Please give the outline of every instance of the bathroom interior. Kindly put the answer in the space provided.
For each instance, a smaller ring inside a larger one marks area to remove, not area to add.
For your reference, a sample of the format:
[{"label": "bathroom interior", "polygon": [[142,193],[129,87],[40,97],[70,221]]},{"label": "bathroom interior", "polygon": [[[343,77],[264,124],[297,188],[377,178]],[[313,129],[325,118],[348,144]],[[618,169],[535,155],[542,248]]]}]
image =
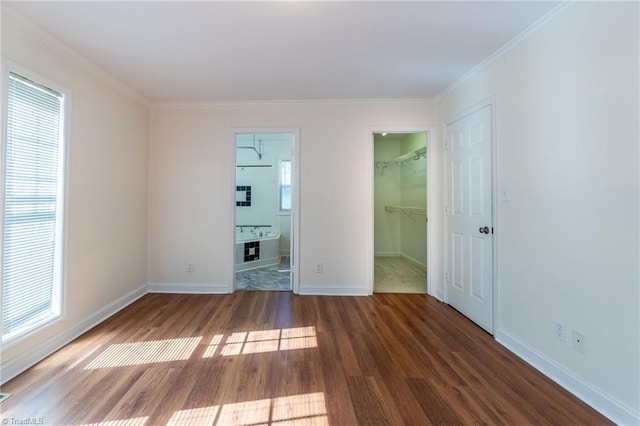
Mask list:
[{"label": "bathroom interior", "polygon": [[287,291],[292,289],[290,258],[291,251],[292,163],[293,135],[285,133],[272,133],[260,134],[238,133],[236,137],[236,164],[235,251],[234,255],[236,280],[235,285],[236,290]]},{"label": "bathroom interior", "polygon": [[427,293],[427,133],[374,133],[374,158],[375,164],[374,187],[374,293]]}]

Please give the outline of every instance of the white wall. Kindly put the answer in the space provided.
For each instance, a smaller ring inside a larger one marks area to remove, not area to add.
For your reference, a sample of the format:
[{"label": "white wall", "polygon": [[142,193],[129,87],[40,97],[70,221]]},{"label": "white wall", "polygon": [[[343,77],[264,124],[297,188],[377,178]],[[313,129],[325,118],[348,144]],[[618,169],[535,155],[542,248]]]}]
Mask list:
[{"label": "white wall", "polygon": [[[531,358],[549,371],[555,370],[574,380],[573,389],[623,423],[636,423],[640,409],[639,331],[639,190],[638,3],[593,2],[579,5],[457,88],[444,96],[441,103],[444,119],[486,98],[495,95],[497,110],[498,185],[511,185],[512,202],[499,202],[497,223],[498,261],[498,311],[497,338]],[[552,331],[556,319],[567,324],[569,338],[572,327],[586,333],[587,355],[582,355],[571,348],[571,344],[554,339]]]},{"label": "white wall", "polygon": [[113,86],[102,74],[55,42],[3,10],[2,17],[2,56],[70,89],[72,93],[71,126],[69,130],[66,250],[66,285],[64,295],[64,319],[2,352],[2,379],[6,380],[33,361],[100,318],[107,312],[143,293],[146,279],[146,235],[148,136],[149,108]]},{"label": "white wall", "polygon": [[[273,127],[300,128],[301,184],[301,222],[299,263],[300,267],[300,292],[306,293],[367,294],[372,279],[373,227],[371,210],[373,205],[373,155],[370,129],[379,126],[433,128],[440,122],[434,104],[408,103],[332,103],[205,105],[153,105],[151,113],[149,244],[148,278],[150,283],[177,283],[198,284],[223,289],[231,287],[233,262],[233,217],[235,201],[234,174],[235,143],[232,128]],[[196,261],[196,272],[186,274],[184,264],[188,260]],[[324,262],[324,273],[315,273],[315,263]]]}]

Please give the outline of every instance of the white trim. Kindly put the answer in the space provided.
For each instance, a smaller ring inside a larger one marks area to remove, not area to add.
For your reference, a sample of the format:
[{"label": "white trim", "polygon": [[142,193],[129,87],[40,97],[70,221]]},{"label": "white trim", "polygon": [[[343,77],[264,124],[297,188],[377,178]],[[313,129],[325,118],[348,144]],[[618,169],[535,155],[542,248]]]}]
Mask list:
[{"label": "white trim", "polygon": [[136,91],[105,71],[100,67],[87,59],[37,25],[25,18],[18,12],[14,10],[5,2],[2,3],[2,15],[17,24],[24,36],[33,40],[41,42],[65,56],[65,57],[88,73],[96,77],[124,95],[146,107],[150,107],[150,101]]},{"label": "white trim", "polygon": [[368,285],[360,287],[346,287],[337,285],[317,286],[310,285],[306,286],[301,284],[299,290],[298,294],[303,295],[339,296],[370,296],[369,287]]},{"label": "white trim", "polygon": [[440,206],[443,220],[442,221],[443,234],[442,245],[443,260],[442,258],[443,276],[442,295],[441,301],[448,304],[449,294],[448,296],[449,272],[449,246],[447,233],[448,219],[447,209],[448,205],[448,183],[447,176],[448,172],[447,161],[447,143],[446,138],[447,134],[446,129],[447,125],[444,120],[441,125],[441,143],[442,155],[441,159],[442,187],[442,205]]},{"label": "white trim", "polygon": [[504,330],[497,329],[495,333],[495,340],[539,371],[618,425],[635,425],[640,424],[640,414],[595,387],[570,370],[564,367],[549,357],[523,342]]},{"label": "white trim", "polygon": [[401,258],[412,264],[425,270],[427,270],[427,265],[401,252],[395,252],[377,251],[374,253],[374,257],[382,257]]},{"label": "white trim", "polygon": [[[54,324],[65,319],[66,315],[68,256],[69,178],[70,167],[69,162],[70,157],[72,104],[73,94],[71,89],[7,57],[2,57],[2,63],[1,72],[3,95],[0,101],[2,114],[3,132],[0,138],[3,146],[0,150],[0,173],[4,178],[6,161],[5,154],[7,143],[7,116],[4,112],[8,104],[8,81],[11,73],[31,81],[57,93],[62,96],[62,110],[60,152],[58,160],[60,182],[58,182],[57,197],[61,202],[57,205],[56,236],[54,277],[52,301],[55,313],[47,318],[24,329],[24,331],[3,341],[2,346],[6,349],[13,347],[29,337]],[[4,217],[5,187],[3,183],[0,187],[0,237],[4,240]],[[4,243],[0,242],[0,260],[3,256]]]},{"label": "white trim", "polygon": [[155,283],[148,283],[146,287],[148,293],[163,293],[186,294],[228,294],[232,292],[230,286],[226,284],[214,283],[184,283],[162,282],[157,282]]},{"label": "white trim", "polygon": [[427,265],[403,253],[400,253],[400,257],[416,266],[425,270],[426,272],[427,268]]},{"label": "white trim", "polygon": [[435,98],[379,99],[368,99],[302,99],[262,100],[198,101],[164,101],[152,102],[151,107],[160,109],[207,108],[233,106],[260,106],[283,105],[304,105],[359,104],[425,104],[434,105],[439,101]]},{"label": "white trim", "polygon": [[152,102],[84,57],[37,25],[25,18],[5,3],[2,7],[2,14],[8,17],[13,21],[26,33],[63,53],[76,64],[134,100],[148,107],[167,108],[183,108],[229,106],[270,105],[289,105],[310,104],[314,105],[339,104],[437,104],[449,93],[503,57],[551,23],[561,18],[576,6],[586,0],[574,0],[562,2],[508,42],[434,97],[429,98],[383,99],[378,98],[368,99],[314,99],[250,100],[208,101],[202,102],[196,101],[192,102],[172,101]]},{"label": "white trim", "polygon": [[292,167],[292,204],[290,212],[291,216],[290,249],[289,255],[292,284],[292,290],[294,294],[299,294],[300,290],[300,238],[301,234],[300,230],[301,216],[301,139],[301,132],[300,128],[295,128],[293,132],[294,138],[291,155]]},{"label": "white trim", "polygon": [[538,33],[544,28],[563,17],[577,5],[582,4],[588,0],[570,0],[563,1],[508,42],[486,58],[433,98],[434,101],[440,102],[443,98],[454,90],[479,74]]},{"label": "white trim", "polygon": [[399,252],[385,251],[378,251],[374,252],[374,257],[400,257],[401,255],[401,253]]},{"label": "white trim", "polygon": [[124,295],[88,316],[76,325],[57,334],[47,339],[21,356],[17,356],[6,362],[2,363],[1,368],[2,376],[0,380],[3,384],[15,377],[64,346],[68,344],[89,330],[95,327],[140,298],[146,294],[145,287],[146,286],[142,285]]},{"label": "white trim", "polygon": [[[442,161],[444,203],[443,208],[447,206],[448,182],[447,176],[448,172],[446,141],[446,128],[457,121],[488,106],[491,111],[491,191],[492,209],[491,213],[492,241],[492,289],[493,305],[491,334],[495,333],[499,323],[499,307],[498,300],[499,296],[498,263],[498,225],[499,221],[498,210],[498,182],[497,175],[498,171],[497,122],[497,116],[496,109],[497,99],[494,94],[477,103],[454,114],[443,122],[442,127],[443,154]],[[444,263],[445,277],[449,271],[448,216],[444,214],[443,226],[445,231],[443,243]],[[447,279],[444,280],[442,300],[449,305]]]}]

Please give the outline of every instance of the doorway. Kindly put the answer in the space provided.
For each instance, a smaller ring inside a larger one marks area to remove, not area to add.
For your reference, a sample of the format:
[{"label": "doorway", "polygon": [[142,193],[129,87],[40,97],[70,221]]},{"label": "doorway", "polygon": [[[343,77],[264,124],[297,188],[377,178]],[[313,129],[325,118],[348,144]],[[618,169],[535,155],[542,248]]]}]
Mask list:
[{"label": "doorway", "polygon": [[236,198],[234,219],[235,231],[234,258],[234,289],[239,290],[268,291],[290,291],[298,288],[295,279],[295,251],[294,247],[297,211],[297,187],[296,183],[297,167],[295,159],[296,132],[252,132],[235,132],[236,159],[235,170],[235,190]]},{"label": "doorway", "polygon": [[428,132],[407,133],[399,132],[373,132],[375,172],[374,177],[374,250],[373,293],[411,293],[424,294],[428,293],[427,280],[428,248],[427,219]]}]

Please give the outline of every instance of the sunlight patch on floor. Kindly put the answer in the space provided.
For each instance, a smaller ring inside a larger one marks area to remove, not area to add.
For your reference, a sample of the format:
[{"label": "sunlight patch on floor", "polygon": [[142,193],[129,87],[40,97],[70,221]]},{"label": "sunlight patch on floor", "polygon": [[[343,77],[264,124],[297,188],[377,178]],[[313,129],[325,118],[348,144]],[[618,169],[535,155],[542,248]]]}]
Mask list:
[{"label": "sunlight patch on floor", "polygon": [[85,360],[92,354],[101,347],[101,344],[98,344],[97,346],[77,360],[67,368],[67,372],[68,371],[74,368]]},{"label": "sunlight patch on floor", "polygon": [[166,426],[205,425],[228,426],[244,426],[271,425],[276,426],[293,425],[324,426],[329,425],[327,414],[324,393],[318,392],[275,398],[241,402],[176,411],[168,422]]},{"label": "sunlight patch on floor", "polygon": [[77,425],[80,426],[144,426],[148,419],[148,415],[144,417],[139,417],[127,419],[107,421],[95,423]]},{"label": "sunlight patch on floor", "polygon": [[108,368],[126,366],[154,363],[175,361],[188,359],[196,348],[203,336],[197,337],[181,338],[162,340],[116,344],[111,345],[90,363],[84,369],[91,369]]},{"label": "sunlight patch on floor", "polygon": [[[243,354],[262,353],[289,350],[312,348],[317,347],[317,343],[315,327],[310,326],[308,327],[302,327],[283,329],[275,329],[245,332],[237,332],[229,335],[218,353],[222,356],[231,356]],[[205,351],[202,358],[209,358],[213,357],[221,345],[224,335],[219,334],[214,336],[210,344]]]},{"label": "sunlight patch on floor", "polygon": [[176,411],[173,414],[166,426],[190,426],[213,425],[219,410],[219,406],[212,406],[208,407],[198,408]]}]

